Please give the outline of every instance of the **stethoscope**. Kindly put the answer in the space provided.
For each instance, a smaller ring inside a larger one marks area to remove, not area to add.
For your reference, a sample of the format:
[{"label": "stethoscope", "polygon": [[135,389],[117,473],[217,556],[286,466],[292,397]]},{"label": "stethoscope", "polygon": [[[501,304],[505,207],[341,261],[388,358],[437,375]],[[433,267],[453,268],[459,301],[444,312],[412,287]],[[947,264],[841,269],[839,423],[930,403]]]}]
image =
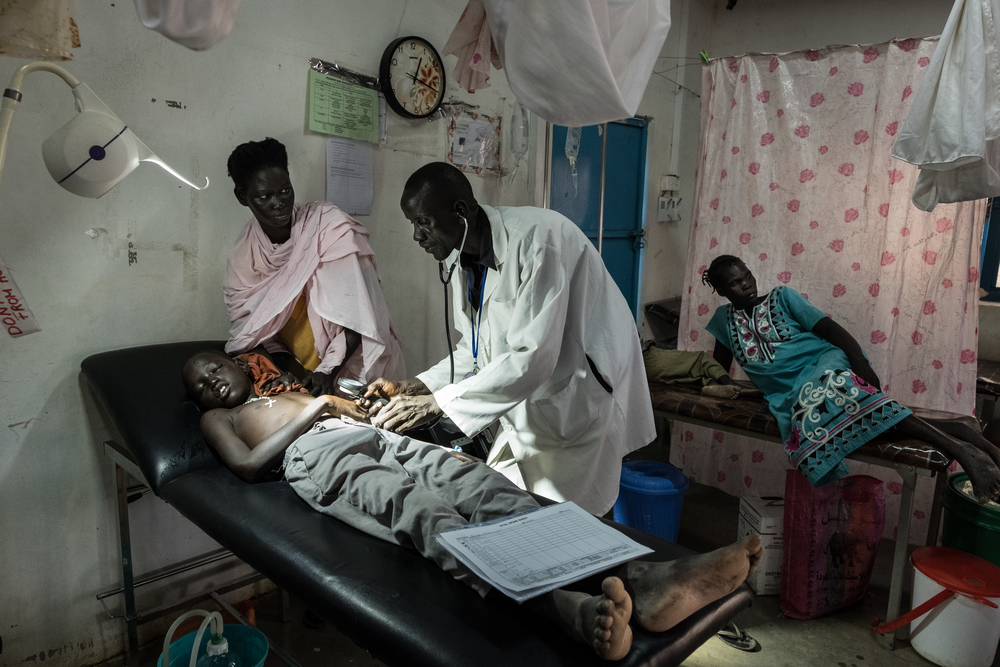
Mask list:
[{"label": "stethoscope", "polygon": [[[461,215],[458,215],[464,225],[463,237],[455,258],[450,267],[445,272],[444,265],[444,261],[439,261],[439,279],[446,289],[449,284],[455,269],[459,263],[467,236],[469,226],[465,217]],[[447,297],[446,299],[446,309],[447,307]]]},{"label": "stethoscope", "polygon": [[453,346],[451,340],[451,325],[449,320],[448,303],[448,287],[454,271],[460,260],[468,232],[468,224],[465,216],[459,215],[464,225],[464,230],[462,240],[455,258],[446,272],[444,261],[439,261],[439,279],[444,287],[444,294],[445,316],[444,314],[446,337],[449,351],[450,369],[450,384],[454,384],[455,379]]}]

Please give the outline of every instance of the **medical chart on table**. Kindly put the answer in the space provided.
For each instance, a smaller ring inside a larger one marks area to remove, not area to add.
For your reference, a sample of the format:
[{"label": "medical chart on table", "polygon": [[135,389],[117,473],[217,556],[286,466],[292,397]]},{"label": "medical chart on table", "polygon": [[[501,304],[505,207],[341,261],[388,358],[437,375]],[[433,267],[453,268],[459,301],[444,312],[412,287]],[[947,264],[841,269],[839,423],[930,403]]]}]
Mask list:
[{"label": "medical chart on table", "polygon": [[488,523],[472,525],[437,535],[439,542],[475,573],[509,597],[521,602],[652,552],[583,510],[573,502],[565,502]]}]

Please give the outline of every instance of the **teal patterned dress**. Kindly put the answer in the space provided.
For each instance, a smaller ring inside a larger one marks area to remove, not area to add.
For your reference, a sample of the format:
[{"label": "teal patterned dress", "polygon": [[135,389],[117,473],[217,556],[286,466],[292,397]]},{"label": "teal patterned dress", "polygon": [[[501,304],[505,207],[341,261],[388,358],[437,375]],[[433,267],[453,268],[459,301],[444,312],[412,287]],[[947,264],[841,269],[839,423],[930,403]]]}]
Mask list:
[{"label": "teal patterned dress", "polygon": [[706,328],[713,336],[733,353],[735,359],[753,382],[764,394],[771,412],[777,420],[787,455],[813,486],[821,486],[849,473],[843,459],[865,443],[893,426],[912,413],[852,372],[846,355],[841,349],[812,333],[813,326],[827,316],[791,288],[780,286],[769,293],[764,301],[748,312],[736,310],[732,305],[718,307]]}]

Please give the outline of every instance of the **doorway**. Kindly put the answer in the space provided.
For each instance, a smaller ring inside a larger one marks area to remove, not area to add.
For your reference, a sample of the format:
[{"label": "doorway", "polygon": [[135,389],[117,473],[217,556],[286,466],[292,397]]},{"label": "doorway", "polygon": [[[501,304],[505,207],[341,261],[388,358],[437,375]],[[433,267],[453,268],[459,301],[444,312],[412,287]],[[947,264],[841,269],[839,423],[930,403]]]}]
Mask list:
[{"label": "doorway", "polygon": [[636,117],[603,125],[582,127],[576,166],[576,184],[566,152],[567,127],[553,125],[550,158],[550,174],[549,207],[575,222],[599,250],[607,268],[627,301],[635,317],[639,317],[640,281],[645,232],[643,228],[647,177],[646,151],[649,119]]}]

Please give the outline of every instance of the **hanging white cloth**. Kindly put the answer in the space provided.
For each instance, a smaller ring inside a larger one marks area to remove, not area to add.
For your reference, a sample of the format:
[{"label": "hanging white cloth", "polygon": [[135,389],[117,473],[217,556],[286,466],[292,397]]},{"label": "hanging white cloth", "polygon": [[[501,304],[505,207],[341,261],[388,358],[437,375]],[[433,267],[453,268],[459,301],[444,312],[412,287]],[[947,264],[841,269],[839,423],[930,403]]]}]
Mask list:
[{"label": "hanging white cloth", "polygon": [[171,40],[193,50],[207,50],[226,36],[234,26],[235,14],[242,0],[133,0],[140,20],[146,27],[162,34]]},{"label": "hanging white cloth", "polygon": [[[484,4],[493,43],[513,92],[525,107],[552,123],[569,126],[591,125],[630,117],[635,114],[670,26],[670,0],[564,0],[560,2],[532,0],[471,0],[462,18],[476,15]],[[474,58],[479,53],[478,66],[489,55],[487,47],[475,48],[472,39],[478,44],[487,44],[478,34],[460,21],[455,32],[462,28],[469,33],[468,46],[460,51]],[[457,43],[451,51],[460,54]]]},{"label": "hanging white cloth", "polygon": [[486,16],[483,0],[470,0],[442,51],[443,56],[453,54],[459,57],[453,75],[456,81],[471,94],[476,90],[490,87],[489,80],[490,64],[501,70],[502,65],[492,39],[492,35]]},{"label": "hanging white cloth", "polygon": [[891,156],[920,167],[920,174],[915,184],[912,197],[913,204],[921,210],[930,211],[939,203],[967,201],[1000,195],[1000,26],[1000,0],[956,0],[936,50],[930,60],[922,84],[917,91],[911,108]]}]

